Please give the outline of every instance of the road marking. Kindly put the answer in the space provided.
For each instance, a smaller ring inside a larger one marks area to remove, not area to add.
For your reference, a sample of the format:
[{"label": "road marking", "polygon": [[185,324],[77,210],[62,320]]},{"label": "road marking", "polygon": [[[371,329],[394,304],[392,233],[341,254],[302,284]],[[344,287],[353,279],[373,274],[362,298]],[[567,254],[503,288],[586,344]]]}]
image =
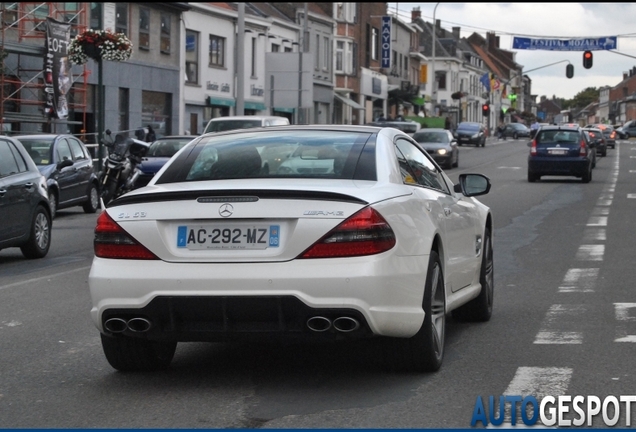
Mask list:
[{"label": "road marking", "polygon": [[[632,311],[636,312],[636,303],[614,303],[616,320],[625,323],[636,322],[636,314],[631,314]],[[621,326],[617,331],[619,334],[615,341],[615,342],[626,343],[636,343],[636,335],[632,335],[628,334],[627,326]]]},{"label": "road marking", "polygon": [[593,215],[608,215],[610,210],[607,208],[601,208],[595,207],[592,212]]},{"label": "road marking", "polygon": [[[531,395],[540,400],[549,395],[560,395],[567,394],[567,390],[572,377],[573,370],[570,368],[546,367],[519,367],[508,387],[503,394],[504,395],[525,397]],[[507,405],[506,410],[504,424],[511,424],[511,418],[510,407]],[[516,427],[525,428],[521,418],[521,413],[517,409]],[[538,421],[534,428],[547,428]],[[489,428],[501,428],[501,426],[495,426],[489,425]]]},{"label": "road marking", "polygon": [[599,268],[591,268],[587,269],[569,269],[564,277],[561,286],[559,286],[558,291],[562,293],[569,292],[594,292],[596,282],[599,272]]},{"label": "road marking", "polygon": [[576,260],[591,261],[602,261],[603,259],[605,245],[581,245],[578,250],[576,256]]},{"label": "road marking", "polygon": [[633,199],[636,198],[636,194],[627,194],[627,198],[629,199]]},{"label": "road marking", "polygon": [[612,204],[612,200],[603,200],[599,199],[597,202],[597,205],[600,206],[610,206]]},{"label": "road marking", "polygon": [[583,336],[581,332],[559,332],[545,331],[541,331],[537,333],[535,339],[534,344],[582,344]]},{"label": "road marking", "polygon": [[587,226],[607,226],[607,224],[608,218],[604,216],[591,216],[588,221]]},{"label": "road marking", "polygon": [[49,280],[61,276],[81,271],[89,270],[91,266],[86,266],[88,267],[83,267],[72,270],[67,271],[48,275],[37,278],[34,278],[6,285],[0,286],[0,290],[17,286],[33,283],[39,282],[43,280]]},{"label": "road marking", "polygon": [[595,241],[605,241],[606,239],[606,230],[603,228],[586,228],[584,231],[584,241],[588,242]]}]

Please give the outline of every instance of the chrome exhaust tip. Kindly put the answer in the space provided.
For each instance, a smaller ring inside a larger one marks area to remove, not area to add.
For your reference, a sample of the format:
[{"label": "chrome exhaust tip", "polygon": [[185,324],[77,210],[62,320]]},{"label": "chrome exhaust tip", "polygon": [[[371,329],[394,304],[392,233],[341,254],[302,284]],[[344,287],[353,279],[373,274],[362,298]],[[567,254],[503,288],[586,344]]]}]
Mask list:
[{"label": "chrome exhaust tip", "polygon": [[337,330],[345,333],[354,331],[361,327],[359,323],[356,319],[350,317],[338,317],[333,322],[333,327]]},{"label": "chrome exhaust tip", "polygon": [[320,316],[316,316],[308,319],[307,322],[307,327],[311,330],[315,332],[323,332],[328,330],[332,327],[332,322],[328,318]]},{"label": "chrome exhaust tip", "polygon": [[137,318],[133,318],[128,321],[127,324],[128,329],[133,332],[145,332],[150,329],[152,325],[150,321],[144,318],[138,317]]},{"label": "chrome exhaust tip", "polygon": [[120,318],[110,318],[104,322],[104,328],[108,331],[112,333],[122,333],[128,328],[127,323],[124,319]]}]

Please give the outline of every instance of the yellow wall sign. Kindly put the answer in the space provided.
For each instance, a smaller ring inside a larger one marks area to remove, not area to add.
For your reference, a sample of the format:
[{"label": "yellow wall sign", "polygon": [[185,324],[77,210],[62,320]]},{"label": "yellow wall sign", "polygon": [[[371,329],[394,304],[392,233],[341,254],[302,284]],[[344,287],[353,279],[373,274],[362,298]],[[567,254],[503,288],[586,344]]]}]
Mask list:
[{"label": "yellow wall sign", "polygon": [[422,84],[426,84],[427,82],[428,69],[428,65],[424,64],[425,65],[421,65],[420,70],[420,83]]}]

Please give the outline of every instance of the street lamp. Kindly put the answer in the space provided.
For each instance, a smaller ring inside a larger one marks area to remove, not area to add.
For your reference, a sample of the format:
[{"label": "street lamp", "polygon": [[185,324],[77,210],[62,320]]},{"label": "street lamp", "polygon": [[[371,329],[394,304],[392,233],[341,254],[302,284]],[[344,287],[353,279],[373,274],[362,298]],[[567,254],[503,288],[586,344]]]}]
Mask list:
[{"label": "street lamp", "polygon": [[435,67],[436,45],[436,10],[440,2],[437,2],[434,8],[433,16],[432,47],[431,65],[432,73],[432,98],[433,109],[434,111],[437,103],[437,93],[436,84]]}]

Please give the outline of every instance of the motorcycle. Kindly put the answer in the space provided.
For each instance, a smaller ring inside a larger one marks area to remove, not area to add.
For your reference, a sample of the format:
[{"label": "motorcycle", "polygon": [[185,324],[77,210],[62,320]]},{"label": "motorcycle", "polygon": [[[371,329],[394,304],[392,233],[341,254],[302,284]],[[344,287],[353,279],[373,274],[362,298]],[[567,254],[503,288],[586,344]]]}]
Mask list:
[{"label": "motorcycle", "polygon": [[117,134],[113,142],[110,130],[106,130],[107,139],[103,142],[108,151],[108,155],[104,162],[103,170],[100,174],[100,195],[104,204],[108,204],[112,200],[132,190],[141,171],[138,167],[149,148],[149,143],[136,139],[128,137],[122,134]]}]

